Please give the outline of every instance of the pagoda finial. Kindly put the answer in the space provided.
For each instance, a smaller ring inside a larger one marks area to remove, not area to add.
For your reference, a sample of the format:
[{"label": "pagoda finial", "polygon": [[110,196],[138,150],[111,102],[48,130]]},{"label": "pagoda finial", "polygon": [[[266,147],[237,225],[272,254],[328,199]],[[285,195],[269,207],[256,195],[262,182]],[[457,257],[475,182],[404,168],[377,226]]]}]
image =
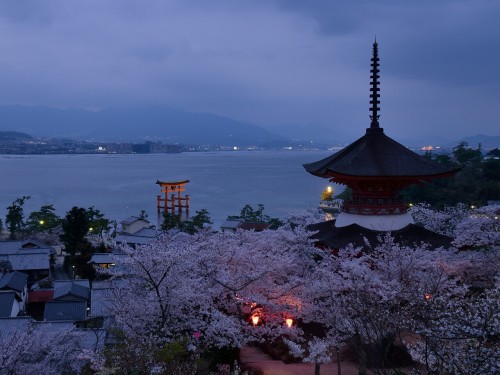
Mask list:
[{"label": "pagoda finial", "polygon": [[372,56],[371,61],[371,77],[370,99],[371,109],[370,107],[371,116],[370,114],[371,122],[370,129],[380,129],[378,120],[379,116],[378,111],[380,110],[379,106],[380,102],[379,100],[380,96],[379,91],[380,91],[379,84],[380,84],[379,79],[380,78],[379,73],[380,72],[379,68],[378,45],[376,38],[373,44]]}]

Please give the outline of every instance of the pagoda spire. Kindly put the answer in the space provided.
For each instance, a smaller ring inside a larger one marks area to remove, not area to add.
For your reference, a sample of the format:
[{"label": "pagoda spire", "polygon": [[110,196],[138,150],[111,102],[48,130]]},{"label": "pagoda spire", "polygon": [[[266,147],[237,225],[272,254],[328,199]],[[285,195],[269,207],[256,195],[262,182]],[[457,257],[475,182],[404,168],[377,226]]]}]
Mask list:
[{"label": "pagoda spire", "polygon": [[380,97],[379,90],[380,92],[379,83],[380,85],[379,78],[380,80],[379,71],[378,43],[375,38],[373,45],[371,64],[371,73],[370,104],[371,104],[370,111],[371,112],[370,116],[371,122],[370,129],[381,129],[378,131],[383,131],[379,125],[379,116],[378,112],[380,109],[379,105],[380,103],[379,99]]}]

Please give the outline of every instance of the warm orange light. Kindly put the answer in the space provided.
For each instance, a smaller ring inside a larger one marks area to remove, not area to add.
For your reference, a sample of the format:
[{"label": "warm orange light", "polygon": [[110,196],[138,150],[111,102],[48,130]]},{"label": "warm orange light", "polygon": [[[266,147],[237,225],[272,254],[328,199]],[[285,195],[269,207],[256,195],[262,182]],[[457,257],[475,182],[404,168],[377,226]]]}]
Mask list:
[{"label": "warm orange light", "polygon": [[289,327],[291,327],[293,324],[293,320],[292,318],[289,318],[285,319],[285,324]]},{"label": "warm orange light", "polygon": [[432,297],[432,295],[428,293],[426,293],[424,297],[426,300],[430,300]]},{"label": "warm orange light", "polygon": [[259,322],[260,318],[259,315],[252,315],[251,319],[252,321],[252,323],[255,327]]}]

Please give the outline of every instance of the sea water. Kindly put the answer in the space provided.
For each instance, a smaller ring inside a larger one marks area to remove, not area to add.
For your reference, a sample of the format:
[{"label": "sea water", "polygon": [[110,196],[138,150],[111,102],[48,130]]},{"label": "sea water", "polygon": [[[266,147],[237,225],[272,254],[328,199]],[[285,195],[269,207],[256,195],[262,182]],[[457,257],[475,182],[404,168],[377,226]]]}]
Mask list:
[{"label": "sea water", "polygon": [[[108,218],[119,221],[131,215],[138,215],[143,209],[154,222],[157,216],[156,198],[160,193],[160,187],[155,184],[157,180],[166,181],[191,180],[186,186],[186,194],[190,195],[190,215],[203,208],[208,210],[215,227],[220,225],[228,215],[237,215],[246,203],[255,206],[261,202],[265,207],[265,213],[273,217],[284,217],[291,211],[317,207],[323,190],[329,184],[328,180],[313,176],[306,172],[302,164],[319,160],[331,154],[327,151],[236,151],[232,152],[199,152],[172,154],[76,155],[32,155],[26,156],[0,155],[0,218],[5,219],[6,208],[17,198],[26,195],[32,196],[25,204],[25,216],[44,205],[53,204],[58,215],[63,216],[72,206],[85,207],[93,206],[103,212]],[[339,192],[340,187],[333,187]]]}]

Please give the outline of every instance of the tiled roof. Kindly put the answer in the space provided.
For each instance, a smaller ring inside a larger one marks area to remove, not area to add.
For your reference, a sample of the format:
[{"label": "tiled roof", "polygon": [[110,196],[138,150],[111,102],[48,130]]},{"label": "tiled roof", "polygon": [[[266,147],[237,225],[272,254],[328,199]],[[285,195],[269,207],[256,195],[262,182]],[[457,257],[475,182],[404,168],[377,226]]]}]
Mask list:
[{"label": "tiled roof", "polygon": [[40,270],[49,269],[50,265],[50,257],[49,253],[47,249],[41,251],[43,252],[38,251],[35,253],[30,253],[22,254],[24,253],[10,254],[0,254],[0,260],[5,260],[9,261],[11,265],[13,270],[23,271],[26,270]]},{"label": "tiled roof", "polygon": [[27,285],[28,275],[21,272],[15,271],[10,273],[9,273],[0,278],[0,289],[11,289],[20,292],[22,292],[24,288]]},{"label": "tiled roof", "polygon": [[226,221],[225,221],[221,224],[221,228],[226,229],[236,229],[241,222],[242,221],[236,220],[228,220]]},{"label": "tiled roof", "polygon": [[154,237],[147,237],[131,235],[119,234],[121,235],[116,236],[114,240],[117,243],[128,244],[132,244],[145,245],[149,243],[154,240]]},{"label": "tiled roof", "polygon": [[[318,231],[311,238],[317,242],[317,244],[334,249],[339,249],[345,247],[350,244],[357,246],[366,246],[365,238],[372,246],[376,246],[379,242],[379,236],[387,232],[368,229],[356,224],[340,227],[335,227],[335,220],[331,220],[310,225],[308,229],[312,231]],[[389,232],[394,238],[397,243],[410,246],[414,244],[427,243],[435,248],[442,247],[449,248],[451,245],[452,238],[447,236],[441,235],[414,224],[410,224],[401,229]]]},{"label": "tiled roof", "polygon": [[270,228],[271,224],[267,223],[256,223],[246,222],[242,222],[241,224],[236,227],[239,229],[248,230],[252,230],[256,231],[256,232],[265,230]]},{"label": "tiled roof", "polygon": [[44,316],[44,320],[49,321],[56,321],[60,320],[73,321],[84,321],[86,318],[86,311],[87,305],[86,301],[51,301],[46,303],[45,308]]},{"label": "tiled roof", "polygon": [[43,253],[47,251],[51,252],[55,250],[52,247],[37,241],[28,240],[26,241],[0,241],[0,254],[15,254],[20,252],[23,253],[38,253],[41,249]]},{"label": "tiled roof", "polygon": [[89,300],[89,296],[90,292],[89,288],[78,284],[74,282],[68,282],[64,283],[54,284],[54,293],[53,300],[59,300],[63,299],[67,300],[70,299],[85,300]]},{"label": "tiled roof", "polygon": [[120,222],[122,224],[127,224],[125,225],[131,224],[135,222],[140,220],[143,221],[147,221],[139,217],[135,216],[131,216],[125,219]]},{"label": "tiled roof", "polygon": [[156,229],[150,228],[143,228],[137,231],[138,232],[133,233],[134,236],[143,237],[154,238],[158,235],[158,231]]}]

